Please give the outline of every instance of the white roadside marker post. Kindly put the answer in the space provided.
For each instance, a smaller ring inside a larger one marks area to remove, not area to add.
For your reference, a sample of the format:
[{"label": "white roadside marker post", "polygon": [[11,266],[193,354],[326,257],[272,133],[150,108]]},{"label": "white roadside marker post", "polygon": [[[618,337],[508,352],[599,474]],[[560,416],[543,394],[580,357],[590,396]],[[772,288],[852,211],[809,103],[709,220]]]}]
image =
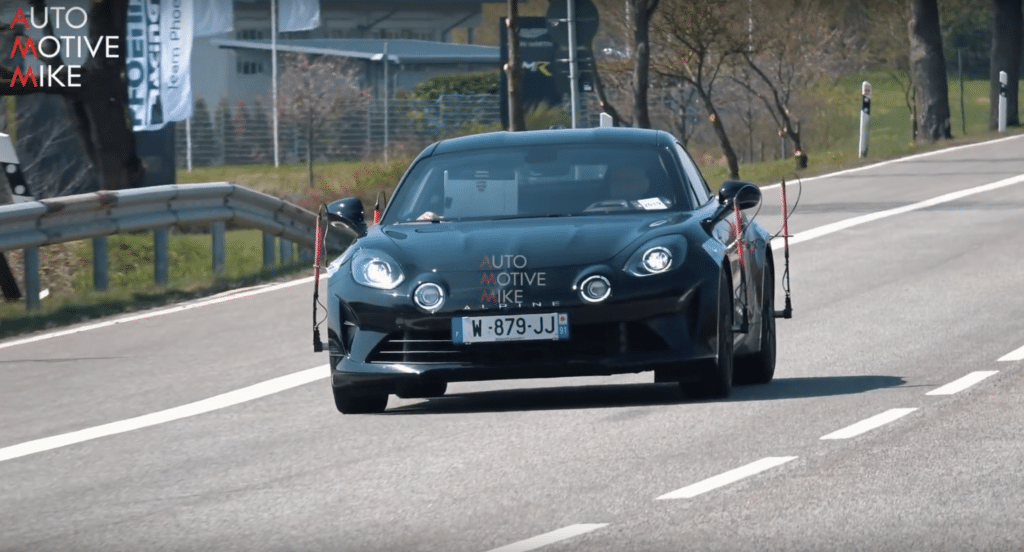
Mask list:
[{"label": "white roadside marker post", "polygon": [[868,151],[868,128],[870,117],[870,106],[872,87],[868,81],[862,82],[862,107],[860,115],[860,128],[859,151],[859,158],[866,158]]},{"label": "white roadside marker post", "polygon": [[998,131],[1002,133],[1006,131],[1007,127],[1007,92],[1008,76],[1005,71],[1000,71],[999,75],[1000,89],[999,87],[998,110]]}]

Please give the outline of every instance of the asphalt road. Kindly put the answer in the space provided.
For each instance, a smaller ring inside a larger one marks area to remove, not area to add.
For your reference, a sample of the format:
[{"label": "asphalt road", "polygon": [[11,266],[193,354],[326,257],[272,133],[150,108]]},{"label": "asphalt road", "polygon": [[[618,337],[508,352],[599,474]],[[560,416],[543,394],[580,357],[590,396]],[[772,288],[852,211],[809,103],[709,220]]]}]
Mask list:
[{"label": "asphalt road", "polygon": [[[806,181],[791,225],[794,319],[778,321],[779,360],[773,384],[738,388],[729,401],[686,401],[673,385],[653,384],[651,375],[453,384],[445,398],[415,401],[393,398],[383,416],[341,416],[331,402],[325,355],[310,352],[310,282],[172,312],[29,342],[0,340],[0,551],[275,550],[513,552],[519,551],[818,550],[1018,550],[1024,539],[1024,377],[1024,309],[1024,176],[1024,146],[1024,136]],[[768,189],[759,221],[778,229],[778,188]]]}]

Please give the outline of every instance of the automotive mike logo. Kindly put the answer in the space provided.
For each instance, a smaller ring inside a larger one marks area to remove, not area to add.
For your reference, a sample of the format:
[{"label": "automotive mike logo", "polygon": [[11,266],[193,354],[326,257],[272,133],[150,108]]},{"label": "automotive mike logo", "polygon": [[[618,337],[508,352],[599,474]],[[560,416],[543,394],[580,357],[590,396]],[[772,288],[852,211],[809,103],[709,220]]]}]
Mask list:
[{"label": "automotive mike logo", "polygon": [[[482,273],[480,284],[484,287],[482,291],[481,300],[484,306],[495,306],[502,308],[512,304],[519,306],[523,303],[526,290],[525,286],[546,286],[546,272],[524,270],[527,266],[527,258],[522,255],[510,255],[494,256],[484,256],[478,268],[485,269]],[[542,306],[539,302],[532,306]]]},{"label": "automotive mike logo", "polygon": [[9,58],[14,60],[18,55],[26,61],[24,70],[17,63],[9,87],[81,87],[81,65],[54,63],[50,60],[85,56],[115,58],[119,55],[119,37],[115,35],[98,37],[94,40],[79,34],[68,34],[83,28],[88,24],[88,14],[82,7],[49,7],[37,13],[33,7],[29,8],[27,18],[24,10],[19,6],[9,27],[12,31],[19,22],[27,28],[43,29],[51,25],[55,34],[45,36],[37,42],[30,36],[16,36]]}]

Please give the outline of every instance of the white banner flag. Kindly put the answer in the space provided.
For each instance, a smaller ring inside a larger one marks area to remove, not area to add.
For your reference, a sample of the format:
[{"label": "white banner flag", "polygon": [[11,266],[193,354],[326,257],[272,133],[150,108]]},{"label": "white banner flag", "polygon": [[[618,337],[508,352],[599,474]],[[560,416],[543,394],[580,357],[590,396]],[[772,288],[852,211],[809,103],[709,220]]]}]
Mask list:
[{"label": "white banner flag", "polygon": [[206,37],[224,34],[233,30],[233,1],[225,1],[208,0],[194,3],[194,25],[193,29],[194,37]]},{"label": "white banner flag", "polygon": [[320,0],[277,0],[278,10],[277,32],[286,32],[310,30],[320,26]]},{"label": "white banner flag", "polygon": [[167,122],[188,119],[192,113],[190,63],[193,35],[193,0],[128,0],[127,12],[126,69],[128,84],[128,101],[132,116],[133,131],[161,129]]}]

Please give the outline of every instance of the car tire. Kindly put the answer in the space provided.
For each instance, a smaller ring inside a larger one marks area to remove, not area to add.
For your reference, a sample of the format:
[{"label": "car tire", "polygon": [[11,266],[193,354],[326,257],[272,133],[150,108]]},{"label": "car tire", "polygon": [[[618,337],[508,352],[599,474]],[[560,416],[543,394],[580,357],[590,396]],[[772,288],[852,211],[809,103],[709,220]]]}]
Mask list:
[{"label": "car tire", "polygon": [[765,272],[764,295],[761,317],[761,327],[759,349],[756,353],[736,357],[735,374],[735,383],[744,385],[753,384],[766,384],[772,381],[775,371],[777,351],[776,340],[776,323],[774,309],[774,278],[770,269]]},{"label": "car tire", "polygon": [[715,358],[699,361],[699,380],[680,382],[680,387],[684,394],[694,399],[715,399],[728,397],[732,387],[734,358],[733,311],[733,292],[728,268],[724,266],[721,270],[718,297],[716,352]]},{"label": "car tire", "polygon": [[399,387],[396,391],[396,395],[400,398],[406,399],[429,398],[441,397],[446,393],[447,387],[447,382],[443,381],[426,381]]},{"label": "car tire", "polygon": [[343,388],[333,387],[334,400],[337,410],[343,414],[362,414],[379,413],[383,412],[386,408],[388,400],[388,394],[375,393],[371,394],[361,393],[354,393],[350,390]]}]

